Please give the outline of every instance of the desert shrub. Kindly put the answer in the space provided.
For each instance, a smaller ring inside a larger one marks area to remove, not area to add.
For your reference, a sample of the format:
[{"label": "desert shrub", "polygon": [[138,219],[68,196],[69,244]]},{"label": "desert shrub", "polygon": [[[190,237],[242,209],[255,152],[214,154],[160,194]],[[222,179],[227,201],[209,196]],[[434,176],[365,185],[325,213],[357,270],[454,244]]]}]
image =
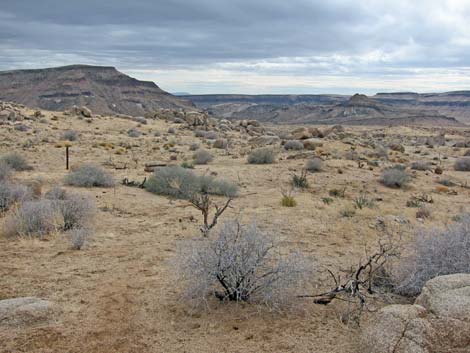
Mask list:
[{"label": "desert shrub", "polygon": [[18,131],[25,132],[29,130],[29,127],[23,124],[16,124],[14,127],[14,129]]},{"label": "desert shrub", "polygon": [[76,228],[88,227],[93,219],[96,212],[96,208],[94,202],[90,199],[75,193],[69,193],[62,189],[56,187],[50,190],[45,196],[45,198],[52,201],[54,206],[61,215],[63,219],[63,230],[68,230]]},{"label": "desert shrub", "polygon": [[199,144],[195,143],[193,143],[189,146],[189,150],[191,151],[195,151],[199,149]]},{"label": "desert shrub", "polygon": [[420,206],[417,211],[416,214],[416,218],[424,219],[429,218],[431,217],[431,213],[430,209],[424,206]]},{"label": "desert shrub", "polygon": [[356,212],[356,210],[352,207],[346,207],[341,210],[340,209],[340,213],[341,217],[346,218],[350,218],[355,216]]},{"label": "desert shrub", "polygon": [[181,247],[177,258],[178,272],[181,282],[185,287],[185,298],[193,300],[195,304],[206,304],[209,296],[214,296],[222,301],[240,301],[264,304],[276,308],[289,303],[302,288],[304,279],[307,274],[306,268],[302,263],[299,256],[282,256],[279,251],[279,246],[271,236],[261,231],[255,223],[245,226],[235,221],[224,223],[215,237],[187,243]]},{"label": "desert shrub", "polygon": [[284,145],[284,149],[287,150],[303,150],[304,148],[303,143],[297,140],[288,140]]},{"label": "desert shrub", "polygon": [[130,137],[135,138],[139,137],[141,134],[141,132],[136,129],[132,128],[127,131],[127,135]]},{"label": "desert shrub", "polygon": [[322,171],[323,167],[323,161],[319,158],[308,159],[307,161],[304,168],[308,171],[311,172],[318,172]]},{"label": "desert shrub", "polygon": [[62,137],[63,140],[72,141],[76,141],[78,139],[78,135],[76,131],[70,130],[68,130],[63,132]]},{"label": "desert shrub", "polygon": [[204,137],[209,140],[214,140],[218,138],[218,136],[216,132],[212,131],[209,131],[205,133]]},{"label": "desert shrub", "polygon": [[172,127],[168,128],[167,132],[170,134],[175,134],[176,133],[176,129]]},{"label": "desert shrub", "polygon": [[359,195],[361,196],[356,197],[353,201],[354,208],[358,209],[369,208],[373,208],[375,207],[375,203],[374,200],[370,199],[367,196],[363,195]]},{"label": "desert shrub", "polygon": [[249,154],[248,159],[248,163],[251,164],[270,164],[274,163],[275,159],[275,153],[273,149],[271,148],[266,147],[264,148],[260,148],[253,151]]},{"label": "desert shrub", "polygon": [[205,150],[197,150],[193,155],[194,164],[199,165],[207,164],[211,162],[213,160],[213,156],[212,155],[209,151]]},{"label": "desert shrub", "polygon": [[341,189],[335,188],[329,190],[329,196],[336,197],[344,198],[345,196],[345,194],[346,188]]},{"label": "desert shrub", "polygon": [[309,184],[308,185],[307,174],[305,170],[302,170],[301,174],[300,175],[293,173],[291,179],[291,185],[294,187],[303,189],[308,188]]},{"label": "desert shrub", "polygon": [[413,170],[415,170],[426,171],[431,169],[429,162],[425,161],[416,161],[412,163],[410,168]]},{"label": "desert shrub", "polygon": [[410,176],[402,169],[397,168],[393,167],[394,168],[389,168],[384,170],[381,176],[380,181],[382,184],[388,187],[395,188],[400,188],[404,186],[409,183],[410,179]]},{"label": "desert shrub", "polygon": [[328,205],[332,203],[333,203],[334,199],[333,199],[329,197],[322,197],[322,199],[321,199],[324,204]]},{"label": "desert shrub", "polygon": [[0,157],[0,163],[3,163],[8,165],[12,169],[16,171],[22,171],[31,170],[32,168],[27,162],[24,158],[24,157],[19,154],[15,152],[1,156],[3,157]]},{"label": "desert shrub", "polygon": [[457,171],[470,171],[470,157],[463,157],[458,159],[457,159],[454,164],[454,169]]},{"label": "desert shrub", "polygon": [[406,205],[407,207],[412,208],[418,208],[422,206],[422,201],[419,200],[415,198],[411,198],[413,199],[407,200]]},{"label": "desert shrub", "polygon": [[200,130],[195,130],[194,133],[195,137],[199,137],[204,138],[206,136],[207,132],[208,131]]},{"label": "desert shrub", "polygon": [[92,164],[84,164],[74,169],[65,177],[64,182],[68,185],[82,187],[110,187],[114,186],[114,181],[112,175],[99,166]]},{"label": "desert shrub", "polygon": [[458,222],[452,224],[444,230],[431,229],[418,232],[409,246],[411,250],[409,254],[405,255],[400,263],[396,266],[394,271],[396,284],[395,290],[399,293],[405,295],[413,296],[419,294],[424,284],[429,280],[437,276],[459,273],[470,273],[470,215],[463,215]]},{"label": "desert shrub", "polygon": [[0,183],[0,212],[4,212],[8,210],[13,205],[28,200],[32,199],[32,194],[31,189],[24,185],[20,184]]},{"label": "desert shrub", "polygon": [[69,237],[72,249],[77,250],[81,250],[86,244],[88,240],[91,236],[93,231],[89,228],[83,227],[85,228],[75,228],[71,229],[68,233],[68,237]]},{"label": "desert shrub", "polygon": [[194,169],[194,164],[190,162],[186,161],[184,161],[179,165],[183,168],[188,169]]},{"label": "desert shrub", "polygon": [[0,183],[3,182],[4,182],[9,179],[12,173],[12,169],[8,164],[4,162],[0,162]]},{"label": "desert shrub", "polygon": [[44,238],[44,236],[60,229],[62,222],[60,215],[51,200],[43,200],[28,201],[24,202],[7,217],[4,227],[4,233],[8,236],[23,236]]},{"label": "desert shrub", "polygon": [[446,178],[444,179],[442,179],[438,181],[438,183],[444,186],[449,187],[453,187],[457,185],[455,182],[450,179]]},{"label": "desert shrub", "polygon": [[285,207],[294,207],[298,204],[293,196],[285,195],[284,195],[281,200],[281,205]]},{"label": "desert shrub", "polygon": [[198,176],[190,170],[177,166],[157,168],[153,175],[147,181],[145,185],[146,190],[153,193],[181,199],[190,199],[196,193],[203,193],[235,197],[238,192],[238,187],[234,184],[228,181],[222,180],[218,180],[209,176]]}]

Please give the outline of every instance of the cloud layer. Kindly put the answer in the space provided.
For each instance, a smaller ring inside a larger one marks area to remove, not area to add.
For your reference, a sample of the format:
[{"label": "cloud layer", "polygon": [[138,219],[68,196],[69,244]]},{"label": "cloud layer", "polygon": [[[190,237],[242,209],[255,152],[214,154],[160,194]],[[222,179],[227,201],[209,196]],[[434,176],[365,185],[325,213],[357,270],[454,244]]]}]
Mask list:
[{"label": "cloud layer", "polygon": [[99,0],[66,1],[60,0],[2,0],[0,11],[0,69],[35,68],[78,63],[110,65],[141,79],[154,80],[166,90],[196,93],[306,93],[332,92],[342,93],[408,90],[431,91],[470,89],[470,2],[466,0],[366,0],[360,1],[338,0],[321,1],[313,0],[200,0],[196,1],[170,0]]}]

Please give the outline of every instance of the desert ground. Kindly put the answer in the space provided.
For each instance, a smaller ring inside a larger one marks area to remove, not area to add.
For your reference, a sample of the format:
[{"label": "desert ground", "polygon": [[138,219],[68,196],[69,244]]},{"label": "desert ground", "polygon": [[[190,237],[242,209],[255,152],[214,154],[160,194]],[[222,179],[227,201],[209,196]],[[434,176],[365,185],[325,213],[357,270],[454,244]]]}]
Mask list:
[{"label": "desert ground", "polygon": [[[194,309],[181,299],[181,286],[176,279],[172,262],[182,241],[200,237],[201,214],[186,200],[175,200],[120,183],[125,178],[140,182],[151,174],[144,171],[145,164],[154,160],[176,165],[191,158],[190,144],[198,143],[214,155],[214,160],[206,165],[195,165],[196,174],[213,174],[239,184],[240,194],[219,222],[235,217],[245,222],[255,219],[260,226],[277,236],[285,253],[300,251],[313,264],[312,288],[306,288],[306,294],[330,288],[332,284],[324,269],[328,266],[334,273],[355,265],[365,256],[365,250],[374,248],[383,231],[379,225],[383,223],[406,243],[420,228],[443,227],[451,222],[453,217],[468,211],[470,173],[454,171],[453,162],[467,151],[447,144],[430,147],[416,141],[444,133],[447,141],[467,141],[470,136],[469,128],[357,127],[345,126],[343,134],[326,136],[314,151],[285,151],[279,144],[274,147],[279,151],[276,163],[265,165],[247,164],[247,154],[253,149],[246,136],[237,131],[218,132],[230,141],[227,149],[216,149],[186,126],[161,119],[147,119],[148,125],[116,117],[84,119],[55,112],[42,111],[43,116],[23,121],[28,131],[17,131],[11,122],[0,126],[0,155],[16,151],[26,158],[34,170],[14,173],[14,180],[22,181],[40,180],[43,193],[56,185],[93,198],[98,206],[94,233],[84,250],[72,250],[64,233],[52,234],[43,239],[0,237],[0,300],[19,297],[40,297],[56,304],[56,313],[47,323],[22,327],[9,327],[0,331],[0,352],[332,352],[362,352],[358,338],[361,325],[345,325],[342,319],[344,303],[334,302],[326,306],[314,304],[310,298],[299,298],[293,307],[280,312],[247,303],[222,303],[215,299],[205,308]],[[69,143],[71,167],[87,162],[99,164],[114,175],[115,188],[76,188],[62,185],[65,174],[65,142],[60,138],[66,129],[78,132],[78,140]],[[309,189],[294,191],[297,207],[281,207],[281,189],[288,187],[291,173],[300,173],[307,159],[316,155],[324,159],[324,171],[308,174]],[[408,164],[421,160],[429,161],[433,168],[427,171],[413,170],[410,185],[400,189],[387,188],[378,182],[383,168],[394,163]],[[405,147],[402,151],[388,150],[388,160],[380,160],[379,165],[360,165],[347,157],[352,151],[364,157],[374,150],[367,144],[373,140]],[[376,207],[359,209],[350,217],[342,217],[341,210],[352,207],[352,201],[363,193],[375,201]],[[416,217],[417,208],[406,207],[407,201],[424,194],[434,202],[425,204],[431,215],[425,219]],[[329,196],[330,189],[344,189],[346,195],[327,204],[321,199]],[[275,132],[290,131],[299,126],[265,126]],[[436,182],[448,177],[456,182],[455,187],[444,187]],[[127,136],[132,127],[143,133],[135,138]],[[22,108],[25,116],[34,117],[34,110]],[[433,173],[436,166],[443,169],[443,174]],[[386,304],[376,301],[372,306],[376,308]],[[365,311],[360,320],[366,320],[369,314]],[[1,215],[0,224],[9,215]],[[176,133],[167,132],[171,126]],[[174,147],[164,148],[170,142]]]}]

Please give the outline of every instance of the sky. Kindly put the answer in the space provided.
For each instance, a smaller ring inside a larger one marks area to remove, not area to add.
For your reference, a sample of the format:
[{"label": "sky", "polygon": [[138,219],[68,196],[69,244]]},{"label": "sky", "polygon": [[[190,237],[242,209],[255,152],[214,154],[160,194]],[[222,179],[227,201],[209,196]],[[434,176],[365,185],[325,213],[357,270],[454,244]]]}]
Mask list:
[{"label": "sky", "polygon": [[137,78],[156,82],[162,88],[171,92],[186,92],[194,94],[222,93],[269,94],[301,94],[334,93],[343,94],[405,91],[432,92],[470,89],[470,0],[197,0],[0,0],[0,70],[50,67],[75,64],[112,65],[122,72]]}]

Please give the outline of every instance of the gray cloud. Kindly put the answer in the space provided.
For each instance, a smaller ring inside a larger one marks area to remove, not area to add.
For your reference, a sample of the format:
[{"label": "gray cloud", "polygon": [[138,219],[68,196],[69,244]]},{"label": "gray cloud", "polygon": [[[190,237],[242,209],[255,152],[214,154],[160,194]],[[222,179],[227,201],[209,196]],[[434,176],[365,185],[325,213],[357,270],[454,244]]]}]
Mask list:
[{"label": "gray cloud", "polygon": [[[162,76],[170,89],[189,88],[198,91],[197,78],[201,72],[214,74],[199,86],[228,91],[236,88],[225,80],[232,76],[265,77],[288,81],[292,78],[300,79],[300,86],[264,86],[267,91],[301,88],[314,77],[355,79],[376,79],[379,85],[381,78],[410,80],[437,68],[442,76],[448,70],[449,87],[452,88],[452,72],[470,67],[470,30],[466,22],[470,15],[470,5],[465,0],[419,0],[411,2],[404,0],[323,1],[301,0],[284,1],[270,0],[201,0],[197,1],[169,0],[139,0],[132,2],[121,0],[87,0],[77,1],[43,0],[1,0],[0,17],[0,69],[30,68],[77,63],[113,65],[127,72],[133,72],[142,78]],[[162,74],[162,70],[177,75],[183,73],[191,85],[181,86],[184,80]],[[347,80],[344,85],[340,90],[347,90]]]}]

